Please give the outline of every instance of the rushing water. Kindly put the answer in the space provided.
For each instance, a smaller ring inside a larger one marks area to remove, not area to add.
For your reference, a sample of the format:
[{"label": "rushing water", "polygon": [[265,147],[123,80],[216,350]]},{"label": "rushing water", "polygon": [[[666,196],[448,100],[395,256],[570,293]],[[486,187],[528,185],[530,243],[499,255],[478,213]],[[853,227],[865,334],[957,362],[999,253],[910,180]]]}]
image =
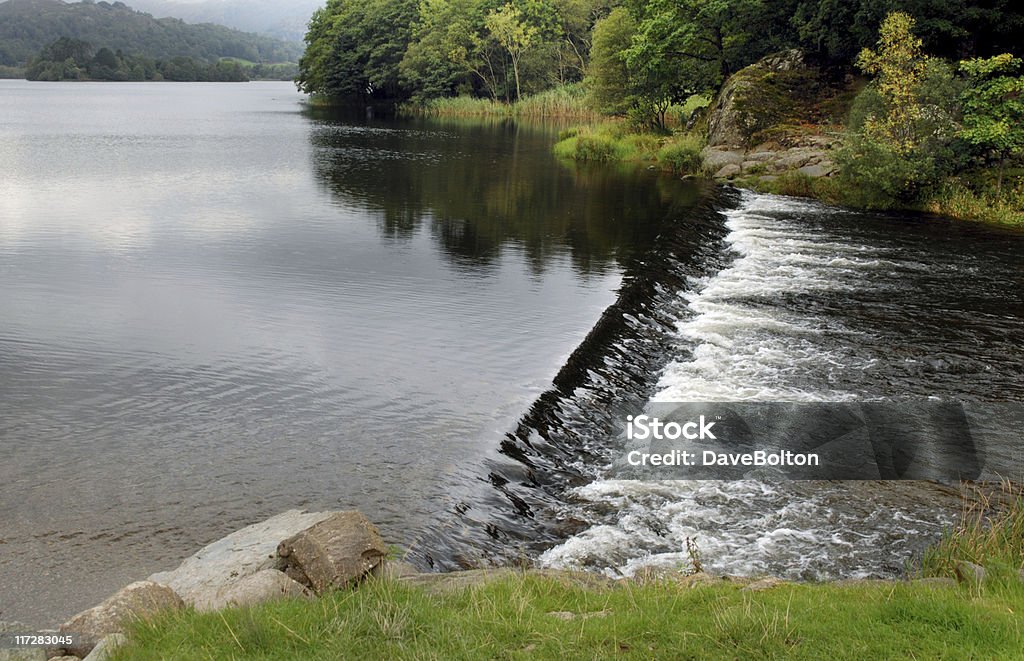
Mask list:
[{"label": "rushing water", "polygon": [[953,513],[951,493],[932,486],[891,484],[643,483],[606,480],[615,412],[661,398],[844,400],[901,395],[1020,401],[1024,392],[1023,236],[931,218],[852,214],[817,205],[696,185],[651,173],[565,166],[550,156],[552,130],[512,125],[341,119],[305,112],[288,84],[59,84],[0,82],[0,612],[0,617],[50,625],[128,582],[173,565],[203,544],[248,523],[290,508],[360,508],[423,566],[451,567],[530,556],[545,564],[630,573],[643,564],[679,564],[687,537],[696,537],[710,567],[724,571],[796,573],[801,576],[890,575]]}]

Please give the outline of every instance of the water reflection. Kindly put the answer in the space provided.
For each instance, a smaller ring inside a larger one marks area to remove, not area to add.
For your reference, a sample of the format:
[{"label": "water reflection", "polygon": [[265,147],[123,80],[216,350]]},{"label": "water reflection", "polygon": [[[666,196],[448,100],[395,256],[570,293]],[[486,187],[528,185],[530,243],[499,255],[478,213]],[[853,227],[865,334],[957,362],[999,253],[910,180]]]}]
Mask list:
[{"label": "water reflection", "polygon": [[606,167],[574,167],[558,162],[549,152],[557,134],[554,126],[531,126],[510,121],[453,126],[449,121],[425,120],[385,124],[364,119],[359,125],[318,114],[310,135],[314,170],[320,181],[340,205],[360,207],[379,214],[379,230],[384,237],[408,241],[420,227],[426,227],[448,258],[461,268],[486,270],[493,267],[506,246],[521,248],[534,272],[541,272],[553,257],[567,255],[578,273],[604,272],[615,261],[625,266],[650,246],[662,227],[652,220],[677,215],[698,201],[698,186],[635,168],[620,173]]}]

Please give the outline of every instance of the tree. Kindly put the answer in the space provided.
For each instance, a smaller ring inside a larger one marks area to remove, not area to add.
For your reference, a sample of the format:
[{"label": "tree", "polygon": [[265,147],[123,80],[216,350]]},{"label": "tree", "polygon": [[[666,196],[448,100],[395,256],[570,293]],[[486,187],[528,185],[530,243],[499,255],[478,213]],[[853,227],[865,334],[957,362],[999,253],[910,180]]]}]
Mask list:
[{"label": "tree", "polygon": [[626,62],[626,52],[631,45],[636,26],[635,22],[630,14],[625,8],[620,7],[615,9],[605,18],[596,23],[593,29],[593,43],[591,49],[591,58],[587,73],[587,79],[591,104],[600,111],[611,114],[625,114],[633,102],[634,91],[631,81],[632,77]]},{"label": "tree", "polygon": [[999,160],[999,166],[996,193],[1001,194],[1006,163],[1010,158],[1024,154],[1024,76],[1014,75],[1021,67],[1022,61],[1007,53],[984,59],[971,59],[960,63],[961,70],[968,76],[969,84],[961,95],[964,114],[961,137],[976,147],[990,152]]},{"label": "tree", "polygon": [[296,82],[303,91],[322,94],[337,100],[361,101],[394,99],[404,96],[399,84],[401,61],[411,37],[411,27],[418,13],[414,0],[329,0],[326,6],[313,14],[306,37],[307,49],[300,61],[300,71]]},{"label": "tree", "polygon": [[516,91],[516,100],[521,99],[520,61],[524,51],[531,45],[537,32],[536,28],[523,23],[521,12],[510,2],[499,9],[489,13],[484,23],[490,33],[508,54],[512,62]]},{"label": "tree", "polygon": [[860,53],[856,62],[857,66],[865,72],[876,76],[875,82],[883,103],[883,116],[870,116],[865,122],[864,133],[869,138],[881,141],[900,155],[908,153],[917,146],[918,140],[915,130],[916,123],[921,116],[921,110],[916,100],[916,94],[924,74],[928,58],[922,52],[922,41],[913,34],[914,18],[902,12],[892,12],[882,23],[877,51],[865,48]]}]

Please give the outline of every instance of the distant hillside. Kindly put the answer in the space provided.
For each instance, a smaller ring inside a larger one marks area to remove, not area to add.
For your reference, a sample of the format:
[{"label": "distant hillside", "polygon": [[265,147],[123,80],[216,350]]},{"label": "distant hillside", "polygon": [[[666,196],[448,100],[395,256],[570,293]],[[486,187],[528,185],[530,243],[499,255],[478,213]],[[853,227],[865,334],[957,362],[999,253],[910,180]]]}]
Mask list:
[{"label": "distant hillside", "polygon": [[0,65],[24,66],[29,59],[61,37],[73,38],[133,55],[159,59],[185,57],[210,62],[226,57],[257,62],[296,62],[303,51],[299,45],[211,24],[192,25],[175,18],[154,19],[151,15],[135,11],[121,2],[84,2],[69,4],[56,0],[8,0],[0,4]]},{"label": "distant hillside", "polygon": [[326,4],[326,0],[135,0],[130,4],[137,9],[148,12],[156,16],[171,16],[181,18],[192,23],[215,23],[246,31],[259,33],[290,41],[302,42],[309,20],[314,11]]}]

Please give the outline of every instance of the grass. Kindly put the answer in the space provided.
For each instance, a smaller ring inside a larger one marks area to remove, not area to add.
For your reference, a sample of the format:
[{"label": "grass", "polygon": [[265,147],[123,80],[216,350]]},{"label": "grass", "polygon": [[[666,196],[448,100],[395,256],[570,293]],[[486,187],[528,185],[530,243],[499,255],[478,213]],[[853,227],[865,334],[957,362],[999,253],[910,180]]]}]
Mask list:
[{"label": "grass", "polygon": [[507,103],[490,99],[464,96],[433,99],[422,104],[406,104],[400,109],[403,114],[443,117],[563,118],[584,119],[596,119],[599,115],[586,104],[585,92],[581,84],[571,84],[554,88],[537,94],[524,97],[517,102]]},{"label": "grass", "polygon": [[606,122],[576,127],[563,131],[553,149],[557,157],[584,162],[626,162],[654,164],[666,170],[682,174],[701,173],[702,161],[699,153],[704,145],[703,139],[696,134],[678,133],[667,136],[631,131],[625,122],[607,121]]},{"label": "grass", "polygon": [[997,224],[1024,227],[1024,181],[1018,181],[1014,187],[1012,180],[1000,196],[990,189],[979,193],[959,183],[953,182],[944,186],[940,192],[925,203],[925,209],[936,214],[963,220],[977,220]]},{"label": "grass", "polygon": [[978,591],[913,583],[794,584],[759,592],[743,592],[739,585],[726,582],[694,587],[673,579],[605,588],[582,588],[556,578],[527,574],[440,595],[390,581],[369,581],[356,590],[339,592],[313,602],[281,601],[256,607],[205,614],[183,611],[138,624],[112,660],[237,659],[287,660],[322,659],[649,659],[865,659],[1020,658],[1024,638],[1018,613],[1024,606],[1024,585],[1000,585]]},{"label": "grass", "polygon": [[1003,481],[997,490],[991,491],[981,487],[975,487],[973,495],[965,499],[959,524],[945,535],[940,543],[929,549],[921,561],[921,574],[925,576],[955,576],[955,569],[958,562],[967,561],[986,567],[987,571],[1010,581],[1021,581],[1024,568],[1024,487]]}]

